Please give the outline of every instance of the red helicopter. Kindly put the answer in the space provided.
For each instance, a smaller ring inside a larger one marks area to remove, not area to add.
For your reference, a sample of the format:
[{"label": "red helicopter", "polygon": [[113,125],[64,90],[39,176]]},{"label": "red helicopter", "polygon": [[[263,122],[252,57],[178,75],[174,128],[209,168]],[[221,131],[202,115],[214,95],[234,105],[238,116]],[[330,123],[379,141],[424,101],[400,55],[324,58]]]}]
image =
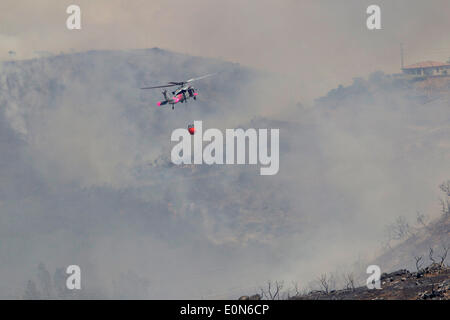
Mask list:
[{"label": "red helicopter", "polygon": [[197,78],[193,78],[186,81],[174,82],[168,82],[167,84],[158,86],[140,88],[143,89],[149,89],[164,88],[178,86],[178,88],[170,94],[168,94],[165,88],[162,92],[165,100],[157,102],[157,106],[162,106],[167,104],[171,104],[174,110],[174,105],[180,102],[182,103],[187,101],[189,98],[193,98],[195,101],[198,94],[193,86],[190,85],[191,82],[206,78],[211,76],[214,74],[209,74]]},{"label": "red helicopter", "polygon": [[[190,85],[191,82],[206,78],[211,76],[215,74],[210,74],[199,77],[190,79],[186,81],[174,82],[168,82],[167,84],[158,86],[140,88],[143,89],[149,89],[164,88],[178,86],[178,88],[170,94],[168,94],[166,88],[162,92],[165,100],[157,102],[157,106],[162,106],[167,104],[171,104],[174,110],[174,105],[180,102],[182,103],[187,101],[189,98],[193,98],[195,101],[198,94],[193,86]],[[188,125],[188,132],[193,136],[195,132],[195,128],[193,124]]]}]

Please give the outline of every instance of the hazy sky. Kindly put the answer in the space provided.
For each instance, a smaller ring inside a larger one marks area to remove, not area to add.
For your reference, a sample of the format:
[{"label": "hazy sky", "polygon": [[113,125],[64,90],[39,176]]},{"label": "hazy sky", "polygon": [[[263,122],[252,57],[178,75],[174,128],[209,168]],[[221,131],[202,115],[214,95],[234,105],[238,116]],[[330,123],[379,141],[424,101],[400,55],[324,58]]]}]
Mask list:
[{"label": "hazy sky", "polygon": [[[200,296],[207,289],[217,296],[229,294],[233,286],[246,286],[271,278],[303,280],[302,285],[318,273],[331,271],[338,263],[350,261],[361,250],[378,247],[384,227],[401,214],[413,219],[417,210],[428,214],[438,212],[437,187],[450,171],[448,100],[437,100],[426,105],[403,90],[396,91],[387,80],[375,75],[370,82],[358,81],[349,89],[336,90],[328,96],[331,107],[322,101],[312,109],[297,107],[289,97],[308,102],[340,84],[352,83],[352,77],[365,77],[374,71],[400,72],[400,42],[404,43],[406,64],[424,60],[447,60],[450,56],[449,0],[422,1],[333,0],[289,1],[137,0],[33,1],[1,0],[0,5],[0,60],[33,58],[45,55],[100,49],[124,50],[136,48],[157,47],[193,55],[217,58],[286,75],[293,83],[281,84],[273,76],[246,84],[245,72],[234,65],[189,58],[155,50],[115,53],[83,54],[23,63],[0,65],[0,151],[0,240],[0,282],[9,284],[0,288],[0,295],[20,296],[30,273],[41,260],[52,268],[79,261],[89,269],[87,283],[117,281],[117,274],[130,270],[153,281],[152,297]],[[265,180],[234,167],[206,171],[197,185],[174,169],[155,169],[149,164],[169,155],[170,131],[203,118],[207,127],[238,127],[269,112],[280,113],[283,123],[280,174]],[[201,97],[192,108],[156,109],[154,102],[161,98],[158,91],[142,93],[138,86],[154,80],[171,80],[185,73],[204,74],[214,67],[227,69],[221,76],[201,83]],[[370,31],[366,28],[366,6],[377,3],[382,7],[382,30]],[[66,30],[67,6],[77,3],[82,9],[82,31]]]},{"label": "hazy sky", "polygon": [[[443,0],[424,1],[420,0],[372,1],[361,0],[339,1],[322,0],[308,1],[281,0],[235,1],[192,0],[188,2],[177,0],[166,1],[82,0],[43,0],[38,2],[21,0],[3,0],[0,4],[0,59],[7,59],[10,49],[16,52],[16,59],[35,57],[47,51],[54,53],[95,49],[120,49],[157,47],[200,56],[217,57],[247,65],[280,72],[289,76],[299,88],[297,95],[299,99],[313,99],[341,83],[347,84],[353,77],[362,76],[376,70],[398,72],[400,63],[399,44],[403,41],[405,49],[405,63],[413,63],[422,60],[446,60],[450,55],[450,41],[448,12],[450,12],[450,2]],[[380,4],[382,12],[382,30],[370,31],[366,28],[366,7],[371,4]],[[70,31],[66,29],[65,22],[68,16],[65,9],[71,4],[80,5],[82,12],[82,30]]]}]

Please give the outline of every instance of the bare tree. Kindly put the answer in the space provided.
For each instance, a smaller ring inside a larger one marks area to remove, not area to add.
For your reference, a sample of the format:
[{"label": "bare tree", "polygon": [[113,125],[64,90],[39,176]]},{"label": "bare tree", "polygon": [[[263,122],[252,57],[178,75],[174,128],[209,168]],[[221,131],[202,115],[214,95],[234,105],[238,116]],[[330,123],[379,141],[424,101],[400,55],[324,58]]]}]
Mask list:
[{"label": "bare tree", "polygon": [[319,284],[325,293],[328,294],[335,284],[335,280],[334,280],[333,276],[329,276],[325,273],[320,276],[318,280]]},{"label": "bare tree", "polygon": [[294,281],[294,284],[293,284],[295,295],[297,295],[297,296],[301,294],[298,286],[298,283]]},{"label": "bare tree", "polygon": [[355,278],[353,272],[350,272],[343,275],[343,276],[346,288],[347,289],[355,290]]},{"label": "bare tree", "polygon": [[398,239],[402,239],[409,235],[410,233],[410,227],[406,219],[402,216],[398,217],[395,223],[395,226],[394,230]]},{"label": "bare tree", "polygon": [[405,238],[411,234],[409,223],[407,221],[403,216],[399,216],[393,224],[387,226],[387,231],[388,237],[389,239],[388,244],[390,244],[390,240],[400,240]]},{"label": "bare tree", "polygon": [[[296,281],[292,281],[292,293],[294,297],[299,296],[301,295],[299,287],[297,282]],[[288,292],[288,298],[290,298],[290,289]]]},{"label": "bare tree", "polygon": [[265,298],[269,300],[280,300],[281,297],[280,294],[283,287],[284,286],[282,281],[276,281],[273,283],[269,280],[267,283],[267,289],[261,288],[261,297]]},{"label": "bare tree", "polygon": [[438,257],[442,260],[440,260],[440,265],[443,266],[444,266],[444,263],[446,259],[448,253],[449,247],[444,245],[443,248],[443,254],[440,256]]},{"label": "bare tree", "polygon": [[421,256],[416,256],[418,257],[414,257],[415,261],[415,263],[417,271],[421,271],[420,270],[423,264],[423,260],[422,262],[423,257]]},{"label": "bare tree", "polygon": [[430,247],[429,252],[429,258],[432,263],[436,263],[436,262],[433,257],[434,252],[433,248]]}]

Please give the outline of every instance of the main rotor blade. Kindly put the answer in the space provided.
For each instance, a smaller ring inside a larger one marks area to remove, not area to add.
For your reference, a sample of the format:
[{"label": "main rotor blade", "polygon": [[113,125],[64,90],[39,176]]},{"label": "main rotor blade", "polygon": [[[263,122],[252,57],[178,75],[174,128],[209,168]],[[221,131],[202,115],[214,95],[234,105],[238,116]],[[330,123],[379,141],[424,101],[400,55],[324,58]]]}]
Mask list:
[{"label": "main rotor blade", "polygon": [[209,74],[199,77],[190,79],[185,82],[188,83],[199,80],[215,75],[216,74]]},{"label": "main rotor blade", "polygon": [[162,88],[176,86],[173,84],[167,84],[169,85],[165,85],[150,87],[146,87],[140,89],[149,89]]},{"label": "main rotor blade", "polygon": [[216,74],[209,74],[199,77],[190,79],[186,81],[178,82],[168,82],[168,84],[159,86],[148,87],[140,88],[143,89],[149,89],[162,88],[176,86],[183,86],[188,83],[199,80],[215,75]]}]

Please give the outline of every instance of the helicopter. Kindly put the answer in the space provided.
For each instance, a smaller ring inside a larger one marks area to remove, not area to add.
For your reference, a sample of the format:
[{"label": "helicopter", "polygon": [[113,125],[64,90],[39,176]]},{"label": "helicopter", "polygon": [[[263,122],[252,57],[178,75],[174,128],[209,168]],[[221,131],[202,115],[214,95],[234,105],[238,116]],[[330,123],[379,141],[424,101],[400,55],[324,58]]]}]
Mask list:
[{"label": "helicopter", "polygon": [[[211,76],[215,74],[208,74],[203,76],[195,78],[190,79],[185,81],[173,82],[169,82],[166,84],[157,86],[140,88],[143,89],[149,89],[164,88],[162,92],[165,100],[157,102],[157,106],[162,106],[168,104],[172,105],[172,110],[174,109],[174,105],[180,102],[182,103],[187,101],[190,98],[197,99],[198,93],[194,87],[190,85],[191,82],[203,79]],[[171,87],[176,87],[177,86],[178,88],[170,94],[165,88]]]}]

